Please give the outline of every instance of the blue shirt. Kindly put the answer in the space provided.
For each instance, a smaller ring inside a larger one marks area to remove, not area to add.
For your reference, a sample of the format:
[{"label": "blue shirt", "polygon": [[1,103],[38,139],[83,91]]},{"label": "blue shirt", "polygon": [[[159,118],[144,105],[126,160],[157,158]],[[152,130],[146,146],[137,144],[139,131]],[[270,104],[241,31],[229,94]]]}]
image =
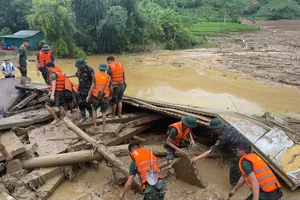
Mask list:
[{"label": "blue shirt", "polygon": [[15,69],[15,68],[14,64],[10,62],[11,63],[6,64],[5,61],[3,64],[2,62],[1,69],[1,70],[6,72],[7,74],[8,72],[8,75],[6,74],[3,75],[8,76],[13,75],[13,73]]}]

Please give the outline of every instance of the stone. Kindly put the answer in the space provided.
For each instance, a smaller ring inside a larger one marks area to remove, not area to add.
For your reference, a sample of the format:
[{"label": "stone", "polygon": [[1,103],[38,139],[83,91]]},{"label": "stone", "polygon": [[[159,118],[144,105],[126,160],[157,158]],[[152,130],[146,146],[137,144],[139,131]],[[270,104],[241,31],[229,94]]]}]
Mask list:
[{"label": "stone", "polygon": [[[12,156],[15,156],[20,154],[26,151],[26,149],[25,147],[19,139],[14,132],[11,131],[3,134],[1,134],[1,141],[5,147],[7,151],[11,153]],[[0,156],[0,161],[2,161],[6,159],[4,155],[2,153]],[[1,119],[0,121],[2,121]]]}]

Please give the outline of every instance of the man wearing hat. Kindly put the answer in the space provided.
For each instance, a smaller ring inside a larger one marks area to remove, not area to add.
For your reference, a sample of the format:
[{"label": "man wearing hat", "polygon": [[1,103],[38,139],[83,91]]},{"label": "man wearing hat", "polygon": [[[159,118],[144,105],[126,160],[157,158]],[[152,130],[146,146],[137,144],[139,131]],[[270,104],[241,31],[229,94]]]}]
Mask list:
[{"label": "man wearing hat", "polygon": [[230,184],[231,184],[233,188],[238,182],[241,175],[238,165],[239,158],[238,156],[237,147],[241,142],[246,143],[248,143],[246,138],[236,129],[232,126],[226,126],[225,123],[218,118],[213,118],[210,122],[209,128],[215,133],[219,135],[218,139],[214,145],[209,150],[202,154],[193,158],[192,157],[192,162],[194,162],[200,159],[205,158],[223,148],[226,147],[230,148],[232,155],[232,164],[230,170]]},{"label": "man wearing hat", "polygon": [[82,58],[78,58],[76,62],[75,67],[77,68],[77,72],[73,75],[67,76],[69,78],[73,77],[77,77],[78,79],[79,86],[78,87],[77,99],[82,119],[78,122],[80,123],[84,122],[86,119],[86,110],[88,111],[90,116],[88,117],[92,118],[92,109],[91,102],[87,102],[86,99],[93,81],[94,74],[94,70],[90,67],[88,66],[86,61]]},{"label": "man wearing hat", "polygon": [[4,75],[5,78],[13,78],[15,77],[14,72],[16,69],[14,65],[10,60],[11,60],[10,57],[6,56],[5,55],[4,60],[5,62],[1,64],[0,69]]},{"label": "man wearing hat", "polygon": [[26,87],[27,68],[27,48],[29,45],[30,44],[28,39],[23,39],[23,44],[19,47],[18,52],[16,59],[17,64],[17,68],[20,69],[21,77],[21,85],[25,86]]},{"label": "man wearing hat", "polygon": [[87,103],[88,102],[92,101],[93,116],[94,128],[98,127],[97,126],[97,108],[101,108],[103,126],[103,130],[105,129],[106,123],[106,112],[108,108],[108,104],[111,98],[112,92],[112,87],[111,80],[110,76],[105,73],[107,69],[107,65],[103,63],[102,63],[98,66],[99,72],[94,74],[93,81],[89,91],[88,96],[86,99]]},{"label": "man wearing hat", "polygon": [[[108,56],[107,59],[108,66],[107,74],[111,76],[113,87],[113,93],[111,101],[112,109],[112,117],[114,118],[116,114],[116,110],[119,118],[121,118],[123,104],[122,106],[122,99],[124,94],[125,88],[126,90],[127,85],[125,81],[125,74],[123,66],[119,62],[115,62],[115,58],[112,56]],[[118,107],[118,111],[117,109]]]},{"label": "man wearing hat", "polygon": [[[119,196],[121,200],[123,199],[128,190],[131,188],[134,178],[134,176],[138,174],[141,180],[142,186],[143,188],[144,200],[163,200],[166,192],[166,184],[163,178],[160,170],[158,167],[158,161],[156,157],[151,152],[144,148],[140,147],[139,143],[133,140],[128,146],[128,150],[129,150],[132,161],[129,168],[129,176],[125,185]],[[153,167],[153,176],[146,175],[151,169]],[[151,164],[151,157],[153,165],[152,167]]]},{"label": "man wearing hat", "polygon": [[195,128],[197,125],[196,118],[192,116],[184,116],[180,122],[174,123],[169,126],[167,139],[164,142],[164,147],[167,149],[168,153],[165,161],[159,165],[160,170],[161,169],[171,164],[173,164],[172,163],[174,159],[174,155],[176,151],[180,151],[188,146],[184,143],[184,139],[188,134],[190,138],[190,145],[195,145],[192,134],[192,128]]},{"label": "man wearing hat", "polygon": [[52,53],[50,48],[49,45],[45,44],[42,47],[42,48],[38,54],[37,53],[36,68],[36,72],[37,76],[40,76],[40,72],[41,72],[46,84],[50,84],[49,76],[48,71],[45,67],[45,65],[49,62],[54,62],[55,60],[53,53]]}]

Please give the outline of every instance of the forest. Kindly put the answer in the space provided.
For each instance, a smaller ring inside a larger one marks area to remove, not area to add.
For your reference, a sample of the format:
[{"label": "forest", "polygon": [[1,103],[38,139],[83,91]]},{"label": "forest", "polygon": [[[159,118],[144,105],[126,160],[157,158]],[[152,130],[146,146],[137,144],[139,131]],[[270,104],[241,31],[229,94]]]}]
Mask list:
[{"label": "forest", "polygon": [[239,23],[239,18],[243,17],[253,20],[263,20],[296,19],[300,18],[300,0],[185,0],[9,0],[0,0],[2,9],[0,11],[0,35],[10,34],[25,29],[41,30],[46,36],[44,43],[49,43],[58,57],[84,57],[92,54],[105,53],[143,52],[158,48],[169,49],[179,49],[200,47],[206,44],[204,37],[233,30],[256,30],[256,28],[245,26]]}]

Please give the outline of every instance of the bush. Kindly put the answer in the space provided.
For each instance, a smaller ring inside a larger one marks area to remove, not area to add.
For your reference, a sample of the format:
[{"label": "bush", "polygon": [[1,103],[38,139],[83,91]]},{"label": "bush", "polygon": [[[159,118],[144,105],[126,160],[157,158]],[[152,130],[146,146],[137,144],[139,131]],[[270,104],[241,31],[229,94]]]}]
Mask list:
[{"label": "bush", "polygon": [[12,33],[9,27],[5,27],[1,29],[0,32],[0,36],[5,35],[12,34]]},{"label": "bush", "polygon": [[82,49],[77,46],[75,46],[72,51],[71,53],[72,57],[77,58],[84,58],[85,59],[86,58],[86,54]]}]

